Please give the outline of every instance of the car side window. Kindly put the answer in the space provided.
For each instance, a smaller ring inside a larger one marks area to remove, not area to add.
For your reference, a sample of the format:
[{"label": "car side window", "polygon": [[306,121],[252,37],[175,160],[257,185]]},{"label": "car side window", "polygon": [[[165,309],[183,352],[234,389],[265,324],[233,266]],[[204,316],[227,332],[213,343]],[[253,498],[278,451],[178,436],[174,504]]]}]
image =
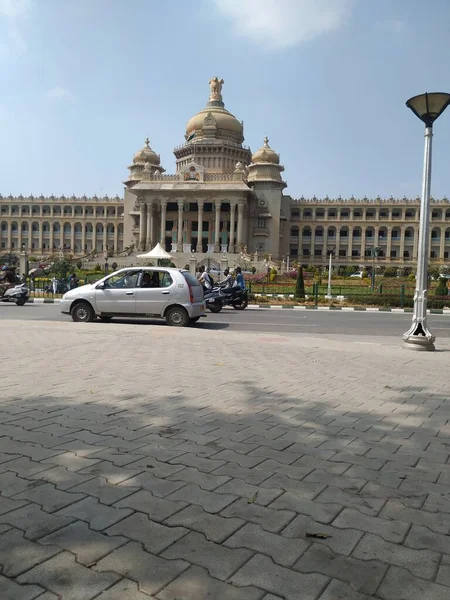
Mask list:
[{"label": "car side window", "polygon": [[169,272],[161,272],[160,275],[160,287],[168,287],[173,284],[173,280]]},{"label": "car side window", "polygon": [[138,278],[139,278],[140,271],[126,271],[119,273],[115,274],[108,278],[104,283],[106,289],[112,289],[133,288],[137,287]]}]

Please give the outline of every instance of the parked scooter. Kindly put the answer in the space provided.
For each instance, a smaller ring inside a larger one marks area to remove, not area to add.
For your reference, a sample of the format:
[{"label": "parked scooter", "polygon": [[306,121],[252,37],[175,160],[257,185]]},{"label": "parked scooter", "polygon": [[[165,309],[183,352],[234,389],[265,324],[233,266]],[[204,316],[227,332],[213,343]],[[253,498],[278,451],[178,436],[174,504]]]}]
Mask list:
[{"label": "parked scooter", "polygon": [[14,302],[18,306],[22,306],[28,301],[29,297],[29,290],[26,286],[26,284],[21,284],[10,288],[6,289],[4,293],[0,298],[0,302]]}]

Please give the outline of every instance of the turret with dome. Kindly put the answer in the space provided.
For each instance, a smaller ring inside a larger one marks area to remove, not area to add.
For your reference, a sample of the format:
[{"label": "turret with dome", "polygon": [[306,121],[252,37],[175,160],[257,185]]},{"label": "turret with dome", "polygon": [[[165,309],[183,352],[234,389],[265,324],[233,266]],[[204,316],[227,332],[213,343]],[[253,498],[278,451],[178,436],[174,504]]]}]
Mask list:
[{"label": "turret with dome", "polygon": [[160,156],[154,152],[154,151],[150,146],[150,139],[147,137],[143,148],[134,154],[132,165],[127,168],[131,171],[128,178],[124,183],[131,185],[142,180],[144,169],[147,163],[152,173],[164,173],[165,169],[160,165]]}]

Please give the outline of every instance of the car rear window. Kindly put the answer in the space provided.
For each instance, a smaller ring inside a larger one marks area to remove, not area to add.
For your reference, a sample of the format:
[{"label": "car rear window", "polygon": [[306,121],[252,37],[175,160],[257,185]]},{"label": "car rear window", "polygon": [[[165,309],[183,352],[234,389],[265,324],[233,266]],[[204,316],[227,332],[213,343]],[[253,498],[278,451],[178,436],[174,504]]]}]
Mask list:
[{"label": "car rear window", "polygon": [[192,286],[196,286],[200,285],[200,284],[196,278],[190,273],[186,271],[187,272],[182,272],[182,273],[188,284]]}]

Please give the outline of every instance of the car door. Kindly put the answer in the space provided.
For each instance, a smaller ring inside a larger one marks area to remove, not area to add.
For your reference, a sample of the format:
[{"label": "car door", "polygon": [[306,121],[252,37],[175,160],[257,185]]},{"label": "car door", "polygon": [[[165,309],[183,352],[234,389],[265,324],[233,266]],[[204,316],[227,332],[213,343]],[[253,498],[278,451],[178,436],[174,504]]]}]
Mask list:
[{"label": "car door", "polygon": [[96,308],[98,313],[112,315],[126,315],[135,316],[136,310],[136,292],[140,274],[140,270],[123,270],[112,275],[96,288],[95,295]]},{"label": "car door", "polygon": [[176,286],[174,279],[168,271],[156,269],[148,270],[144,269],[141,277],[140,284],[136,292],[136,316],[161,316],[164,312],[166,305],[170,302],[173,297]]}]

